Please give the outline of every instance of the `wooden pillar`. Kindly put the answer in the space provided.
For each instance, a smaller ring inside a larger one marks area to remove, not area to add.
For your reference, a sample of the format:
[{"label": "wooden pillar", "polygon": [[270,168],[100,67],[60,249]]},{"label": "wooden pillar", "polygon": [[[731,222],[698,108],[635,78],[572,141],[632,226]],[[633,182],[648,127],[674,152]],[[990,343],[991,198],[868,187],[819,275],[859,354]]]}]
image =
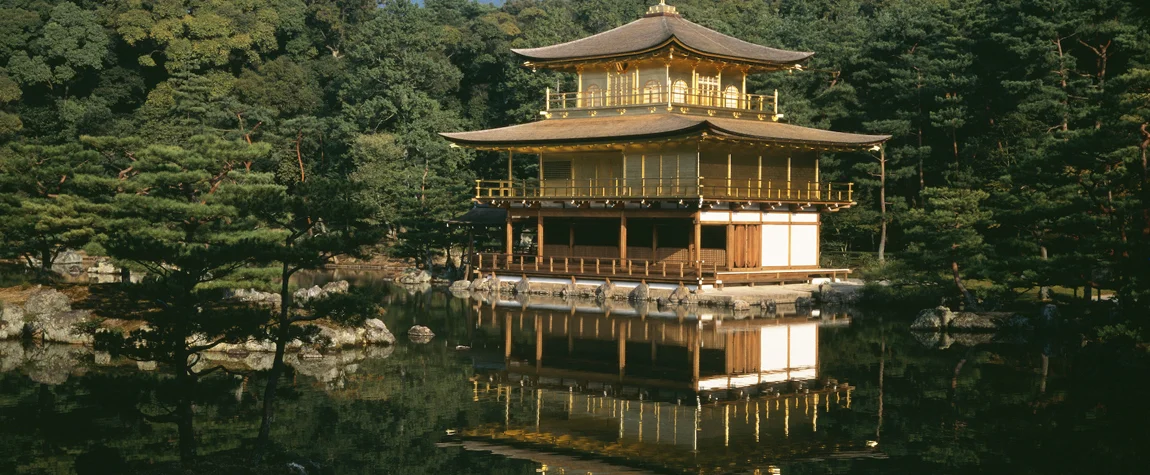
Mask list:
[{"label": "wooden pillar", "polygon": [[652,224],[652,261],[658,261],[658,252],[657,254],[658,246],[658,224]]},{"label": "wooden pillar", "polygon": [[544,219],[541,210],[537,218],[537,248],[536,255],[540,258],[544,256]]},{"label": "wooden pillar", "polygon": [[583,108],[583,68],[578,66],[577,71],[577,83],[576,106],[578,108]]},{"label": "wooden pillar", "polygon": [[505,249],[507,255],[511,255],[513,252],[513,231],[512,212],[509,207],[507,210],[506,222],[506,226]]},{"label": "wooden pillar", "polygon": [[697,327],[691,327],[689,340],[692,369],[692,386],[694,390],[698,390],[699,377],[700,373],[700,335]]},{"label": "wooden pillar", "polygon": [[511,313],[506,313],[503,326],[504,338],[504,348],[505,362],[510,360],[511,354],[512,335],[511,334],[512,320]]},{"label": "wooden pillar", "polygon": [[513,151],[509,150],[508,153],[508,181],[513,181]]},{"label": "wooden pillar", "polygon": [[535,365],[537,373],[541,369],[541,365],[543,348],[543,335],[541,318],[537,313],[534,320],[535,332]]},{"label": "wooden pillar", "polygon": [[620,234],[619,238],[620,252],[620,260],[627,260],[627,219],[624,214],[620,219]]},{"label": "wooden pillar", "polygon": [[618,363],[619,375],[621,379],[625,375],[626,357],[626,331],[624,319],[616,319],[616,336],[618,340]]},{"label": "wooden pillar", "polygon": [[701,272],[702,268],[701,249],[701,212],[696,212],[694,223],[694,238],[695,258],[697,269]]},{"label": "wooden pillar", "polygon": [[735,227],[732,223],[727,225],[726,250],[726,265],[728,269],[732,269],[736,267],[736,254],[741,254],[742,252],[741,246],[736,242]]}]

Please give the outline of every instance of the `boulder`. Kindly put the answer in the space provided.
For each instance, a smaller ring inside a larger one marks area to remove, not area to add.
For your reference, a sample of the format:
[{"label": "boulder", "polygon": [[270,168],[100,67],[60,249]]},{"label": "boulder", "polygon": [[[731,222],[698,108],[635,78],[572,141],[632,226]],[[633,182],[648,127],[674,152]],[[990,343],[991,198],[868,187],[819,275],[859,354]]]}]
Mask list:
[{"label": "boulder", "polygon": [[912,330],[929,331],[937,331],[947,326],[954,315],[950,309],[944,306],[940,306],[935,308],[925,309],[919,313],[917,317],[910,327]]},{"label": "boulder", "polygon": [[25,325],[25,313],[22,307],[12,305],[8,305],[0,309],[0,340],[21,337],[24,331]]},{"label": "boulder", "polygon": [[328,325],[317,325],[321,331],[319,332],[321,339],[326,341],[325,348],[341,348],[355,346],[360,340],[359,335],[356,328],[330,326]]},{"label": "boulder", "polygon": [[798,297],[795,302],[796,309],[803,310],[808,310],[813,308],[813,299],[809,297]]},{"label": "boulder", "polygon": [[967,312],[962,312],[953,317],[949,322],[949,328],[953,330],[969,332],[990,332],[996,330],[998,327],[997,323],[989,317],[975,313]]},{"label": "boulder", "polygon": [[497,279],[491,276],[481,276],[471,283],[470,291],[475,292],[487,292],[497,290]]},{"label": "boulder", "polygon": [[531,290],[531,285],[530,281],[527,277],[523,277],[519,282],[515,284],[514,291],[515,295],[523,295],[529,293]]},{"label": "boulder", "polygon": [[407,269],[396,278],[397,282],[407,285],[425,284],[432,282],[432,275],[426,271],[412,268],[413,269]]},{"label": "boulder", "polygon": [[91,274],[108,275],[119,275],[120,270],[106,260],[100,260],[93,266],[88,268],[87,272]]},{"label": "boulder", "polygon": [[671,302],[676,303],[688,303],[691,299],[692,295],[687,287],[681,284],[670,294],[668,298]]},{"label": "boulder", "polygon": [[301,305],[313,299],[322,297],[326,294],[323,289],[317,285],[307,288],[302,288],[297,290],[293,295],[293,299],[296,305]]},{"label": "boulder", "polygon": [[365,323],[364,341],[368,344],[375,345],[382,344],[387,345],[391,345],[395,344],[396,340],[394,336],[389,330],[383,321],[378,319],[368,319]]},{"label": "boulder", "polygon": [[23,364],[25,351],[22,343],[14,341],[0,341],[0,373],[12,371],[18,368]]},{"label": "boulder", "polygon": [[344,280],[340,280],[327,283],[322,288],[323,291],[327,293],[345,293],[349,291],[350,285],[348,281]]},{"label": "boulder", "polygon": [[71,302],[70,298],[60,292],[53,289],[41,289],[32,293],[27,300],[24,306],[24,312],[28,318],[37,318],[54,314],[71,311]]},{"label": "boulder", "polygon": [[409,339],[414,343],[425,344],[430,342],[435,335],[428,327],[420,325],[415,325],[409,329],[408,334]]},{"label": "boulder", "polygon": [[79,354],[74,348],[64,345],[30,346],[25,353],[25,365],[23,370],[30,379],[38,383],[49,385],[58,385],[64,383],[74,373],[81,372]]},{"label": "boulder", "polygon": [[735,300],[731,302],[732,308],[736,311],[745,311],[750,310],[750,304],[743,300]]},{"label": "boulder", "polygon": [[34,329],[41,337],[43,341],[70,344],[91,344],[93,339],[92,335],[85,332],[79,327],[90,322],[92,318],[90,312],[82,310],[57,313],[49,316],[38,317],[32,324]]},{"label": "boulder", "polygon": [[608,280],[596,288],[594,293],[596,300],[600,301],[604,301],[612,298],[615,288],[613,283]]},{"label": "boulder", "polygon": [[460,280],[452,283],[449,289],[452,293],[466,292],[470,290],[471,282],[464,280]]},{"label": "boulder", "polygon": [[639,302],[646,301],[650,300],[650,293],[649,286],[645,283],[640,283],[629,293],[628,298],[630,300]]},{"label": "boulder", "polygon": [[777,313],[778,307],[777,302],[773,299],[765,299],[760,302],[760,305],[764,312],[769,314],[773,314]]}]

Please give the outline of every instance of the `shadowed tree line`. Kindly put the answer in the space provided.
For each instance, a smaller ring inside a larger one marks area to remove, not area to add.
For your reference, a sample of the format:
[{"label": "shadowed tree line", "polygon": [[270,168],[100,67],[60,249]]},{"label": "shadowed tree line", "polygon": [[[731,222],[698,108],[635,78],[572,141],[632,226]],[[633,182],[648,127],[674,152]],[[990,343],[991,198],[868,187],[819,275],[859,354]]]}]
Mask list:
[{"label": "shadowed tree line", "polygon": [[[277,362],[267,390],[269,418],[286,342],[311,335],[302,324],[325,315],[355,322],[373,314],[371,299],[355,293],[330,304],[294,305],[288,281],[298,271],[317,268],[339,257],[384,252],[429,265],[461,238],[442,221],[466,209],[473,178],[501,176],[504,161],[490,153],[450,148],[437,132],[509,125],[536,119],[546,87],[573,83],[569,76],[523,69],[509,48],[540,46],[580,38],[637,19],[653,0],[514,0],[497,7],[469,1],[280,0],[216,1],[166,0],[67,1],[6,0],[0,11],[0,256],[47,268],[64,249],[81,248],[150,277],[123,290],[152,305],[146,328],[108,344],[140,359],[161,361],[189,388],[197,384],[196,353],[226,342],[266,336],[277,342]],[[781,107],[793,124],[894,135],[882,152],[827,154],[822,169],[827,179],[856,182],[857,207],[827,216],[823,231],[827,259],[849,257],[869,275],[897,285],[934,288],[956,305],[990,307],[1008,304],[1030,289],[1070,288],[1086,297],[1102,287],[1115,293],[1131,323],[1105,329],[1104,335],[1140,336],[1150,296],[1145,270],[1150,262],[1150,195],[1147,150],[1150,146],[1150,10],[1136,0],[803,0],[674,2],[689,20],[755,43],[818,52],[803,71],[751,77],[748,92],[781,91]],[[223,301],[227,289],[249,287],[279,291],[283,304],[278,312]],[[536,174],[534,161],[520,160],[515,173]],[[191,420],[179,408],[166,419]]]}]

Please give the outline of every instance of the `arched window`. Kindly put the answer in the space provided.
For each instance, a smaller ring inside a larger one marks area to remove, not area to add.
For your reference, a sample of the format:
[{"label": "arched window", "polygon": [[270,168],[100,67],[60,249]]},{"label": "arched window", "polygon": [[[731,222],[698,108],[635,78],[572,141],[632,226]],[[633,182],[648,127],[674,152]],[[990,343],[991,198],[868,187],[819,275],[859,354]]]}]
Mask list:
[{"label": "arched window", "polygon": [[724,94],[724,107],[729,108],[739,108],[740,104],[740,96],[738,88],[733,85],[726,87]]},{"label": "arched window", "polygon": [[687,103],[687,93],[688,89],[687,84],[684,80],[678,80],[673,83],[672,92],[672,102],[679,103]]},{"label": "arched window", "polygon": [[663,102],[663,98],[661,96],[661,86],[656,80],[651,80],[645,84],[643,92],[643,102],[646,104],[658,103]]},{"label": "arched window", "polygon": [[603,107],[603,103],[604,95],[600,87],[596,84],[591,84],[586,88],[584,102],[584,107]]}]

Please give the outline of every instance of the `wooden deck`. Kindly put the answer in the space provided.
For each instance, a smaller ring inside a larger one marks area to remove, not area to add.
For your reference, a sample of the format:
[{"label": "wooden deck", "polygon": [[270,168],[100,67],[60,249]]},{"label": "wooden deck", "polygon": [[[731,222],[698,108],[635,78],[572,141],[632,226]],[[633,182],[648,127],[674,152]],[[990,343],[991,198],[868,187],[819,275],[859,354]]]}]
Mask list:
[{"label": "wooden deck", "polygon": [[472,258],[472,268],[484,275],[492,273],[533,277],[591,279],[609,279],[619,281],[643,281],[651,283],[686,283],[691,282],[702,285],[745,285],[802,282],[821,277],[836,278],[845,277],[851,273],[851,269],[829,269],[813,267],[783,268],[730,269],[717,264],[706,263],[699,265],[685,261],[606,258],[596,257],[545,256],[491,253],[477,253]]}]

